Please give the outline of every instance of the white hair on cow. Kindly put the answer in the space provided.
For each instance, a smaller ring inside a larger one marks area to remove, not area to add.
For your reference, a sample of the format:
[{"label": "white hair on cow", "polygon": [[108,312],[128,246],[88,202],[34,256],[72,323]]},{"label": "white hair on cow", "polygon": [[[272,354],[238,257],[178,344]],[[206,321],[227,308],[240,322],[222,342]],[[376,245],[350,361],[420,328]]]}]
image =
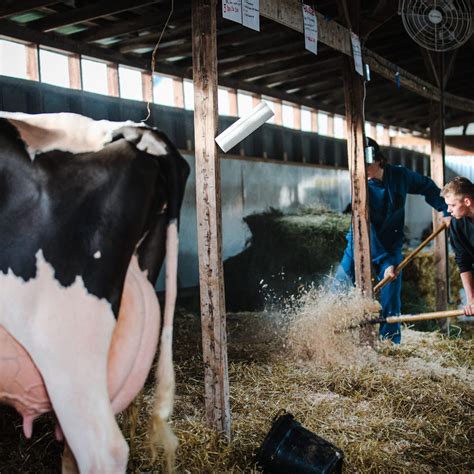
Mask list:
[{"label": "white hair on cow", "polygon": [[15,112],[6,112],[0,111],[0,118],[5,118],[17,128],[23,141],[27,146],[28,152],[33,160],[36,153],[57,150],[75,153],[82,153],[99,151],[108,143],[112,141],[115,132],[124,127],[144,127],[131,121],[119,122],[113,122],[105,120],[96,121],[88,117],[72,113],[38,114],[32,115]]}]

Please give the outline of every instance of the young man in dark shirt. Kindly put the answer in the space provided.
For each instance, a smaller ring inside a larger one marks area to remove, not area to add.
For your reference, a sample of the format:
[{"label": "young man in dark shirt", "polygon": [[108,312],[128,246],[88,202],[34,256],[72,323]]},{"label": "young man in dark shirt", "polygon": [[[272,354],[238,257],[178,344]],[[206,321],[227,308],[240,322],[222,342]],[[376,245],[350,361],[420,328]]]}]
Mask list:
[{"label": "young man in dark shirt", "polygon": [[464,309],[466,315],[474,315],[474,278],[473,274],[474,264],[474,185],[471,181],[464,177],[457,177],[444,186],[441,194],[445,200],[449,211],[454,218],[450,225],[449,231],[451,244],[454,251],[457,264],[459,268],[462,282],[465,291],[467,303]]}]

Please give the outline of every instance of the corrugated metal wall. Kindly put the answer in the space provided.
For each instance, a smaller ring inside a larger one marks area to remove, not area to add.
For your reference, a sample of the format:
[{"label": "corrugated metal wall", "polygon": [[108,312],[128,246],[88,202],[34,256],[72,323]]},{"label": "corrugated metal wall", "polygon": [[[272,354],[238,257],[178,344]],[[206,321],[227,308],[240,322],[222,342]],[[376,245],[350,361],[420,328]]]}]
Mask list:
[{"label": "corrugated metal wall", "polygon": [[[130,120],[138,122],[145,119],[147,112],[146,104],[142,102],[111,97],[48,85],[38,82],[0,76],[0,106],[1,110],[32,113],[72,112],[82,114],[98,120],[103,119],[118,121]],[[270,124],[266,124],[231,150],[228,155],[259,157],[275,160],[347,168],[347,153],[345,140],[325,136]],[[194,150],[193,111],[177,108],[150,104],[151,116],[147,123],[162,129],[181,150]],[[425,174],[429,173],[429,160],[427,156],[416,152],[395,148],[386,148],[386,153],[393,164],[401,164]],[[238,120],[234,117],[220,116],[219,121],[219,133]]]}]

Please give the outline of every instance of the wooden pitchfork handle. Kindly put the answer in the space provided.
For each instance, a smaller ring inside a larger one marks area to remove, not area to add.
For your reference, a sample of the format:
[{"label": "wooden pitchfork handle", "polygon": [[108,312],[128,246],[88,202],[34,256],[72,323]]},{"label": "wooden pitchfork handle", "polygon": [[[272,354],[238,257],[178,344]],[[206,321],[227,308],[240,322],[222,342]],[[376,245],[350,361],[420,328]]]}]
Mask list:
[{"label": "wooden pitchfork handle", "polygon": [[437,319],[448,318],[464,315],[464,310],[460,309],[452,310],[422,313],[414,315],[409,315],[392,316],[385,318],[380,318],[363,321],[360,325],[370,324],[385,323],[396,323],[417,321]]},{"label": "wooden pitchfork handle", "polygon": [[445,222],[442,222],[440,226],[431,234],[412,252],[396,267],[395,272],[395,277],[387,276],[377,283],[373,290],[375,294],[376,293],[389,282],[396,278],[404,267],[433,239],[444,230],[448,227]]}]

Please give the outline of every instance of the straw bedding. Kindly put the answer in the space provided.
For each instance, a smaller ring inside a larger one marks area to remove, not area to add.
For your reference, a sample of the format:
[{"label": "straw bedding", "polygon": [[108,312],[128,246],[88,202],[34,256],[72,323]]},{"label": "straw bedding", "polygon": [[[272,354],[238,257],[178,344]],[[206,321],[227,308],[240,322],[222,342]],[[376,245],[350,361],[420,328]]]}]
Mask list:
[{"label": "straw bedding", "polygon": [[[231,443],[221,439],[205,426],[203,370],[200,352],[199,316],[181,311],[177,318],[175,350],[177,365],[177,395],[172,425],[180,440],[177,471],[184,473],[221,473],[256,472],[254,453],[271,427],[272,419],[280,410],[289,411],[307,428],[341,448],[345,454],[345,472],[407,472],[472,472],[472,427],[474,396],[473,343],[471,339],[447,339],[436,333],[420,333],[407,328],[403,332],[403,344],[398,347],[386,343],[373,347],[361,345],[356,331],[344,331],[344,326],[365,318],[365,313],[373,308],[373,302],[366,301],[354,292],[336,299],[315,290],[304,295],[287,311],[276,313],[241,313],[228,315],[230,389],[233,435]],[[52,420],[47,417],[36,422],[33,440],[23,440],[19,418],[10,410],[2,407],[0,413],[0,472],[59,472],[59,445],[54,441]],[[146,431],[152,396],[147,385],[135,406],[120,422],[125,433],[130,433],[130,420],[137,419],[136,431],[129,441],[131,445],[129,472],[162,472],[159,462],[152,466],[147,448]],[[324,314],[332,316],[334,323],[322,328]],[[349,309],[351,314],[342,324],[339,320]],[[339,333],[330,332],[337,326]]]}]

